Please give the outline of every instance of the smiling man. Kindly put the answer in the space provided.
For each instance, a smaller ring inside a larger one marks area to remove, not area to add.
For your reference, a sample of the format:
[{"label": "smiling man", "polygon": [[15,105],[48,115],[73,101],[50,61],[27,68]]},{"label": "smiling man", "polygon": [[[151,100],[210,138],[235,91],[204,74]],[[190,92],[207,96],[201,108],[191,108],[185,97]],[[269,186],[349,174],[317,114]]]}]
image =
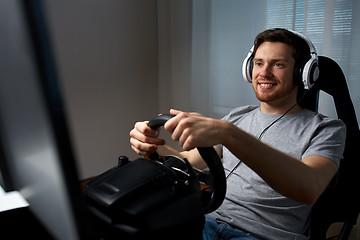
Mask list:
[{"label": "smiling man", "polygon": [[[175,110],[169,110],[175,117],[166,122],[164,128],[172,134],[172,139],[179,142],[184,150],[180,155],[187,158],[193,166],[205,169],[206,165],[195,148],[214,146],[223,161],[227,183],[227,192],[223,204],[215,211],[207,216],[203,232],[203,239],[268,239],[272,240],[307,239],[311,208],[336,173],[343,153],[345,138],[345,126],[342,122],[302,108],[298,102],[304,94],[303,73],[305,65],[313,57],[309,41],[305,36],[283,29],[269,29],[259,34],[254,41],[253,51],[248,55],[250,66],[248,72],[255,94],[261,105],[238,107],[222,119],[207,118],[197,113],[188,113]],[[158,131],[153,131],[147,126],[147,122],[138,122],[130,133],[130,142],[135,152],[143,155],[152,153],[166,142],[158,137]],[[165,146],[171,152],[175,151]]]},{"label": "smiling man", "polygon": [[[261,112],[277,113],[281,114],[282,113],[296,103],[296,99],[298,86],[292,81],[294,73],[295,60],[293,56],[293,51],[290,45],[280,42],[264,42],[258,47],[254,61],[253,74],[254,78],[253,83],[253,88],[258,100],[262,102],[261,107]],[[277,112],[271,112],[275,110]]]}]

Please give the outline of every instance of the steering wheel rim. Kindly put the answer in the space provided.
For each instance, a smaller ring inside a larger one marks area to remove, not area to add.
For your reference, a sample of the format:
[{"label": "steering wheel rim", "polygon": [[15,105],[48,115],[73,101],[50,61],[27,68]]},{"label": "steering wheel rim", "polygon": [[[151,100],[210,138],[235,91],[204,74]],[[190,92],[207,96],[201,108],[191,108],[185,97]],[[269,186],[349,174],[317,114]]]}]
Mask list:
[{"label": "steering wheel rim", "polygon": [[[217,209],[222,203],[225,197],[226,189],[226,181],[224,169],[221,161],[218,155],[213,147],[197,147],[198,150],[201,156],[206,163],[208,167],[213,180],[212,185],[213,193],[211,198],[207,204],[203,207],[204,213],[209,213]],[[149,121],[148,126],[154,130],[162,126],[170,119],[176,115],[164,114],[156,117]]]}]

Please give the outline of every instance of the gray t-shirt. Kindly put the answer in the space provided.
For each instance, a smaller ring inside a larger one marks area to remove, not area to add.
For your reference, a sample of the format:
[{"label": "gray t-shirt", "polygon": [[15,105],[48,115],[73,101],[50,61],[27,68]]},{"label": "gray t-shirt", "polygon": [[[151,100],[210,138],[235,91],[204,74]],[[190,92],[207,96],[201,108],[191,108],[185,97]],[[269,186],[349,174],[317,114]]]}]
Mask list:
[{"label": "gray t-shirt", "polygon": [[[253,171],[243,163],[234,168],[242,160],[237,158],[225,147],[220,146],[223,155],[225,174],[227,178],[227,192],[223,204],[209,216],[220,222],[224,222],[238,229],[251,233],[260,238],[272,240],[307,239],[308,225],[312,206],[300,203],[285,197],[276,192]],[[300,112],[293,114],[288,114],[284,116],[267,130],[261,137],[261,141],[300,160],[308,156],[317,155],[327,157],[339,165],[343,152],[345,141],[346,129],[343,121],[331,119],[320,114],[305,109]],[[233,123],[240,128],[256,137],[260,136],[263,130],[282,115],[261,113],[259,106],[248,106],[235,109],[223,119]],[[234,171],[228,176],[233,169]]]}]

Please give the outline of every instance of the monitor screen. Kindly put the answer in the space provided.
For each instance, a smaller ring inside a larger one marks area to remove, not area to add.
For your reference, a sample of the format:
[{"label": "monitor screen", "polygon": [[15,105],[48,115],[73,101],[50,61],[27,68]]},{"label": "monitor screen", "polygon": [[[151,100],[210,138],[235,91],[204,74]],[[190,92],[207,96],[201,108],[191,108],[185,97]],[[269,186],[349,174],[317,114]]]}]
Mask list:
[{"label": "monitor screen", "polygon": [[46,25],[45,17],[40,0],[1,0],[0,5],[0,16],[7,21],[0,21],[0,147],[0,164],[3,186],[7,191],[16,190],[29,202],[29,209],[39,221],[55,239],[82,239],[81,214],[82,209],[80,186],[65,115],[53,57]]}]

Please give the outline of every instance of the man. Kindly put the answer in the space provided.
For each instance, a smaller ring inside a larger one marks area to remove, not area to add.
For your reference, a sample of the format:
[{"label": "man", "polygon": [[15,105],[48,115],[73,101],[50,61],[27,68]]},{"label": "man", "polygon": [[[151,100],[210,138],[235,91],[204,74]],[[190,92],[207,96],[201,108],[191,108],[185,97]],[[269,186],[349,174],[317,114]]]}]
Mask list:
[{"label": "man", "polygon": [[[298,72],[301,72],[302,64],[310,58],[310,50],[307,42],[296,34],[284,29],[270,29],[259,34],[254,41],[252,76],[252,86],[257,98],[260,102],[260,106],[248,106],[236,108],[221,120],[208,118],[196,113],[188,113],[175,110],[169,110],[175,117],[166,122],[164,128],[172,134],[172,139],[179,142],[184,150],[180,155],[187,158],[193,166],[200,168],[206,167],[199,154],[194,148],[214,146],[219,155],[223,160],[227,183],[227,192],[223,204],[215,211],[207,216],[203,233],[204,239],[308,239],[308,229],[311,207],[322,193],[336,173],[343,153],[345,138],[345,125],[339,120],[334,120],[302,108],[298,101],[298,91],[302,96],[303,88]],[[143,155],[152,153],[166,142],[158,137],[158,131],[154,131],[147,127],[147,122],[138,122],[130,133],[130,142],[135,152]]]}]

